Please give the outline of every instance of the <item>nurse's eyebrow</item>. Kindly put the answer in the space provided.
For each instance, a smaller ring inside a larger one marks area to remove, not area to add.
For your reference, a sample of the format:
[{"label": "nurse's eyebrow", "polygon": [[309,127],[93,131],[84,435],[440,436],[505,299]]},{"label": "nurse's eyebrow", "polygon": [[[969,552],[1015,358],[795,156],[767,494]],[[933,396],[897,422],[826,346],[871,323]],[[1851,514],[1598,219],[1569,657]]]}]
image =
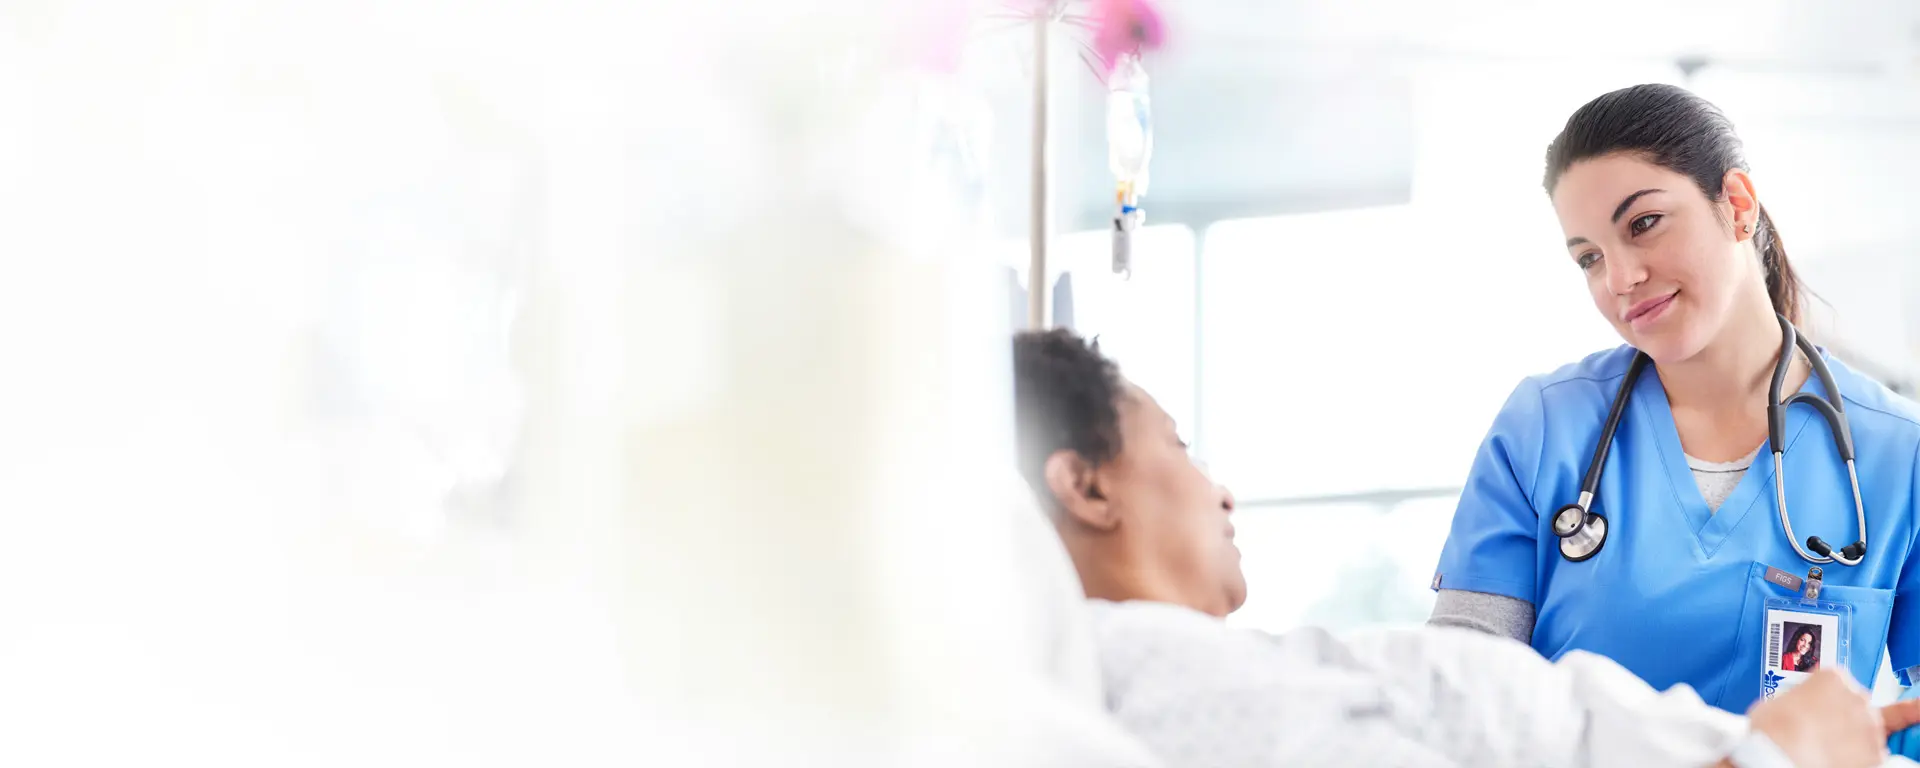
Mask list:
[{"label": "nurse's eyebrow", "polygon": [[1627,196],[1616,208],[1612,215],[1611,220],[1614,223],[1618,223],[1627,212],[1634,202],[1644,195],[1661,192],[1666,190],[1654,188],[1656,189],[1644,189]]}]

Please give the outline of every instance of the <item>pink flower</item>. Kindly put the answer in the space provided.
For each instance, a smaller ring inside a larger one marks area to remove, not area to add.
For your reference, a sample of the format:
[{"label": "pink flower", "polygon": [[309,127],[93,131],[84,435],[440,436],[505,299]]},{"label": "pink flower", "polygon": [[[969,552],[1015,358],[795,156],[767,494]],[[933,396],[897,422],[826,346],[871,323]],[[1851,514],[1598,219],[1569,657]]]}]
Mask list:
[{"label": "pink flower", "polygon": [[1091,16],[1094,26],[1093,48],[1105,73],[1110,74],[1121,55],[1159,48],[1164,39],[1164,28],[1159,12],[1149,0],[1093,0],[1094,7]]}]

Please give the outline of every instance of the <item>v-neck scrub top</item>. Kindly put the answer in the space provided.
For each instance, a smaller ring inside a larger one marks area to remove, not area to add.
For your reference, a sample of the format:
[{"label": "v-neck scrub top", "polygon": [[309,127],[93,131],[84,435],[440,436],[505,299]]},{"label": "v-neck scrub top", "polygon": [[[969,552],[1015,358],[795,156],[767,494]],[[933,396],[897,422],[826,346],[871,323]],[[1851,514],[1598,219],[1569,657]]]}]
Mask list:
[{"label": "v-neck scrub top", "polygon": [[[1625,345],[1521,382],[1501,409],[1477,453],[1434,578],[1432,587],[1508,596],[1532,603],[1536,616],[1531,645],[1550,660],[1579,649],[1610,657],[1659,689],[1685,683],[1720,708],[1741,714],[1761,695],[1766,601],[1794,593],[1764,578],[1772,567],[1804,578],[1810,565],[1788,544],[1775,507],[1773,445],[1762,444],[1758,457],[1716,511],[1710,510],[1693,477],[1656,366],[1642,372],[1617,430],[1593,508],[1610,522],[1605,546],[1591,559],[1572,563],[1562,556],[1550,527],[1554,511],[1577,500],[1579,486],[1615,394],[1636,351]],[[1822,352],[1840,390],[1856,449],[1856,465],[1868,527],[1866,560],[1859,566],[1825,564],[1821,599],[1852,605],[1847,669],[1865,686],[1871,685],[1884,652],[1907,685],[1906,669],[1920,663],[1920,566],[1912,566],[1920,460],[1920,408]],[[1836,547],[1858,539],[1849,479],[1825,421],[1806,405],[1788,409],[1783,460],[1787,501],[1796,537],[1818,535]],[[1810,375],[1802,390],[1836,398]]]}]

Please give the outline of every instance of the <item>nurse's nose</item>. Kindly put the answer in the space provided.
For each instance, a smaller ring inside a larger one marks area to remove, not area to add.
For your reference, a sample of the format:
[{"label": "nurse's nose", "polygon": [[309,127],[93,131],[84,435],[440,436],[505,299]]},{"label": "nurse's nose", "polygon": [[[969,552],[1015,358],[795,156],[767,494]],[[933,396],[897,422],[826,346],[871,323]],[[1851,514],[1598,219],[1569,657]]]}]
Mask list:
[{"label": "nurse's nose", "polygon": [[1629,297],[1635,288],[1647,280],[1648,274],[1644,262],[1631,253],[1606,254],[1602,262],[1608,288],[1615,296]]},{"label": "nurse's nose", "polygon": [[1221,494],[1221,504],[1223,511],[1230,515],[1234,512],[1236,501],[1234,496],[1230,489],[1223,485],[1217,486]]}]

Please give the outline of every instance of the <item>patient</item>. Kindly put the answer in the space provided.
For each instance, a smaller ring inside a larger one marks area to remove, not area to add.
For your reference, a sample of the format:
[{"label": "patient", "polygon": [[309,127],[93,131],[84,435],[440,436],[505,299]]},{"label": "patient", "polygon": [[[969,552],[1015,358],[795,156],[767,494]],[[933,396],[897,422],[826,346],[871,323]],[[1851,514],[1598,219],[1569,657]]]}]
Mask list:
[{"label": "patient", "polygon": [[[1608,660],[1578,652],[1550,664],[1525,644],[1461,630],[1420,627],[1345,637],[1305,628],[1277,635],[1227,626],[1221,619],[1244,603],[1247,587],[1233,540],[1233,497],[1192,462],[1171,418],[1092,346],[1066,331],[1020,334],[1013,340],[1021,470],[1051,515],[1090,600],[1108,706],[1121,723],[1171,766],[1383,765],[1406,766],[1863,766],[1883,763],[1887,733],[1920,722],[1920,701],[1876,710],[1851,678],[1829,669],[1739,718],[1706,705],[1684,685],[1659,693]],[[1302,549],[1344,544],[1302,540]]]}]

